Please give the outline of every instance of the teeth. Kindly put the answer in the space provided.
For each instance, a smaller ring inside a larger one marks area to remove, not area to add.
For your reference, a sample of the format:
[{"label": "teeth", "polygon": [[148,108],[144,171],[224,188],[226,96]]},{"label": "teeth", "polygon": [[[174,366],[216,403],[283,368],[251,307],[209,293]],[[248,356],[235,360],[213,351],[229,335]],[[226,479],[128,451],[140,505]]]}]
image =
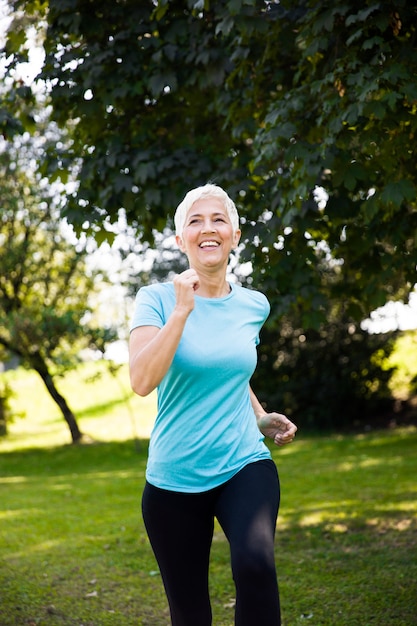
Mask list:
[{"label": "teeth", "polygon": [[219,245],[218,242],[214,241],[205,241],[200,244],[200,247],[213,246],[217,246]]}]

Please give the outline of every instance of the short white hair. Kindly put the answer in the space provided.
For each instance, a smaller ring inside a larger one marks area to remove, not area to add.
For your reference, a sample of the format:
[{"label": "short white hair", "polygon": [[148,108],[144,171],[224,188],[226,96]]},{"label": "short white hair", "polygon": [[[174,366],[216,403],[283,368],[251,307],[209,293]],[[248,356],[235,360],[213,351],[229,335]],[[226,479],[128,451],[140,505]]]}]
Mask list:
[{"label": "short white hair", "polygon": [[206,184],[206,185],[195,188],[189,191],[177,208],[174,217],[176,235],[181,237],[184,227],[187,215],[189,210],[194,203],[202,198],[216,198],[222,201],[223,204],[226,209],[235,233],[239,228],[239,216],[234,202],[222,188],[214,184]]}]

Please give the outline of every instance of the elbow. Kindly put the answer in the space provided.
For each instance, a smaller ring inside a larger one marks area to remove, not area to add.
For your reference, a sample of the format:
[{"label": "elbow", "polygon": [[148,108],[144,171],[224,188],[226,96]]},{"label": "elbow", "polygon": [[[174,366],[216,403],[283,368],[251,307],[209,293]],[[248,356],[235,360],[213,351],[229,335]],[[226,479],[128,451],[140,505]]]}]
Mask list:
[{"label": "elbow", "polygon": [[140,387],[136,386],[132,388],[135,394],[139,395],[141,397],[147,397],[145,396],[149,395],[150,391],[149,391]]},{"label": "elbow", "polygon": [[147,396],[156,388],[150,384],[142,378],[135,378],[131,377],[131,387],[134,393],[142,397]]}]

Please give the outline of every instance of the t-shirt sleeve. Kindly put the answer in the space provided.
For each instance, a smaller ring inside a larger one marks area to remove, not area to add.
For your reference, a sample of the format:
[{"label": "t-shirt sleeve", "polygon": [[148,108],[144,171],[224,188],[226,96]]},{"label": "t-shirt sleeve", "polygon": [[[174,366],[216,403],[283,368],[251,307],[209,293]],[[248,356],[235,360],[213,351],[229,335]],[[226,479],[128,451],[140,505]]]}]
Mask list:
[{"label": "t-shirt sleeve", "polygon": [[257,347],[260,343],[260,337],[259,333],[270,313],[270,304],[266,296],[262,293],[258,292],[260,299],[259,303],[262,311],[261,315],[261,319],[260,326],[257,336],[255,340],[255,344]]},{"label": "t-shirt sleeve", "polygon": [[140,326],[154,326],[160,328],[164,325],[163,312],[161,300],[158,293],[154,290],[145,287],[141,287],[136,296],[134,310],[130,327],[130,331]]}]

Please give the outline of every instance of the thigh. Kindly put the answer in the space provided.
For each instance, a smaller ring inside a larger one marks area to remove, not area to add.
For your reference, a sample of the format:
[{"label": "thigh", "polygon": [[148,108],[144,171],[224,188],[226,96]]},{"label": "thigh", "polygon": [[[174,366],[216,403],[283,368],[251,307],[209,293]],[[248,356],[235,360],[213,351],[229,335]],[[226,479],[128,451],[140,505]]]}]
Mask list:
[{"label": "thigh", "polygon": [[280,500],[280,488],[278,475],[276,467],[272,460],[268,459],[249,464],[224,485],[217,500],[215,512],[219,522],[230,542],[244,543],[246,548],[250,547],[253,543],[258,544],[265,541],[270,545],[274,538]]},{"label": "thigh", "polygon": [[211,613],[208,588],[208,577],[210,550],[213,532],[213,515],[210,494],[190,494],[166,491],[146,484],[142,500],[142,512],[149,539],[159,566],[170,607],[172,624],[176,626],[194,626],[198,623],[204,626],[211,624]]}]

